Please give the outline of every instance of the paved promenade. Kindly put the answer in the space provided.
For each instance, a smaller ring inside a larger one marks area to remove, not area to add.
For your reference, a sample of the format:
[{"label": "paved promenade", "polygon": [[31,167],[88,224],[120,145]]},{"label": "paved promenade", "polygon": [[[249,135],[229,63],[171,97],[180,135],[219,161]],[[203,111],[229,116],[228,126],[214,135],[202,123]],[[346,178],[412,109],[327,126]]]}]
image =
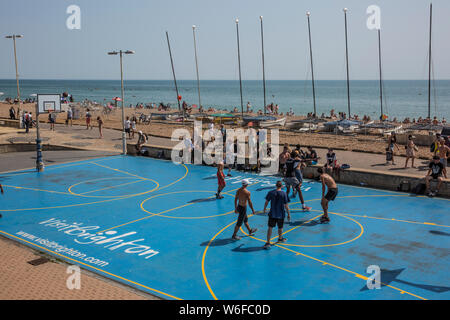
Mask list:
[{"label": "paved promenade", "polygon": [[[46,144],[57,145],[102,153],[120,153],[122,150],[121,131],[110,129],[103,129],[104,138],[100,140],[97,128],[88,131],[84,126],[75,126],[56,125],[56,131],[50,131],[48,123],[41,123],[43,143]],[[404,173],[420,177],[425,176],[427,169],[428,161],[421,159],[415,159],[415,168],[404,169],[405,157],[400,155],[396,149],[395,160],[397,165],[385,165],[385,155],[381,154],[336,150],[337,159],[340,164],[349,164],[354,168],[358,168],[379,171],[394,174],[400,174]],[[35,143],[36,136],[34,128],[27,135],[23,130],[0,127],[0,144],[23,143]],[[171,141],[167,138],[149,136],[149,144],[169,147],[174,146],[177,142]],[[327,149],[315,148],[320,158],[320,163],[325,163]],[[137,133],[134,138],[127,141],[133,143],[137,142]],[[401,145],[400,154],[405,154],[404,150]],[[78,156],[84,156],[85,153],[79,152]],[[44,161],[47,156],[44,152]]]}]

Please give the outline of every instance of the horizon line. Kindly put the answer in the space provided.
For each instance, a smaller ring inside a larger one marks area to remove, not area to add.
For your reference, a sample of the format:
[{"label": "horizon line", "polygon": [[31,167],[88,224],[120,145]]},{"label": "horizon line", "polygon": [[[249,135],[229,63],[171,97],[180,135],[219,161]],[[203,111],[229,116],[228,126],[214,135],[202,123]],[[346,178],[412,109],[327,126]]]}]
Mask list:
[{"label": "horizon line", "polygon": [[[23,78],[18,81],[25,80],[34,80],[69,81],[120,81],[120,79],[97,79],[65,78]],[[126,81],[173,81],[173,79],[124,79],[124,83]],[[266,81],[306,81],[310,82],[312,79],[266,79]],[[425,78],[423,79],[384,79],[381,81],[429,81]],[[239,81],[239,79],[200,79],[200,81]],[[346,79],[315,79],[315,81],[346,81]],[[350,81],[379,81],[379,79],[350,79]],[[433,81],[449,81],[450,78],[443,78],[441,79],[433,79]],[[198,81],[195,79],[177,79],[177,81]],[[1,78],[0,81],[8,80],[16,81],[16,78]],[[260,79],[244,79],[241,81],[263,81]]]}]

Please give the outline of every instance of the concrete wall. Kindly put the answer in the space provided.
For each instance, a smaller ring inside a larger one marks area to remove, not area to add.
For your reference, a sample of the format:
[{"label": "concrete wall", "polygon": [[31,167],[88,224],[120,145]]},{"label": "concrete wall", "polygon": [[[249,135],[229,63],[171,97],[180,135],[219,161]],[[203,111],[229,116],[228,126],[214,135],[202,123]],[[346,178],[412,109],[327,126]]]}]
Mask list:
[{"label": "concrete wall", "polygon": [[[411,190],[419,183],[424,183],[424,178],[418,176],[405,174],[391,173],[388,174],[380,171],[362,169],[350,168],[351,169],[342,170],[339,178],[335,176],[335,178],[338,183],[382,189],[387,190],[398,191],[398,186],[403,182],[408,182]],[[148,145],[144,146],[149,152],[149,157],[161,157],[164,159],[170,159],[172,150],[168,147]],[[317,168],[320,166],[312,166],[306,167],[303,172],[305,178],[318,178]],[[439,196],[442,197],[450,198],[450,179],[446,179],[441,187]],[[128,155],[136,155],[135,144],[127,144]],[[436,183],[432,183],[432,187],[434,187]]]},{"label": "concrete wall", "polygon": [[0,120],[0,126],[7,127],[20,128],[20,125],[19,120],[1,119]]},{"label": "concrete wall", "polygon": [[[19,144],[0,144],[0,153],[15,152],[19,152],[36,151],[36,144],[28,143],[23,143]],[[42,147],[42,151],[51,151],[72,150],[82,150],[76,148],[68,147],[43,144]]]},{"label": "concrete wall", "polygon": [[[416,145],[423,146],[430,146],[431,144],[435,139],[435,135],[429,135],[421,134],[423,135],[415,134],[412,136],[416,137],[413,140]],[[406,133],[404,134],[397,134],[397,142],[400,144],[406,145],[408,136],[412,133]]]},{"label": "concrete wall", "polygon": [[[399,191],[398,188],[402,182],[409,183],[410,189],[411,190],[419,183],[425,183],[424,177],[420,177],[406,174],[390,173],[388,174],[380,171],[368,170],[364,169],[350,168],[351,169],[341,170],[340,177],[334,176],[336,182],[344,184],[369,187],[395,191]],[[450,179],[445,179],[440,190],[439,196],[442,197],[450,198]],[[306,178],[316,178],[320,175],[316,172],[319,166],[310,166],[305,168],[303,173]],[[432,182],[431,186],[436,187],[436,182]]]}]

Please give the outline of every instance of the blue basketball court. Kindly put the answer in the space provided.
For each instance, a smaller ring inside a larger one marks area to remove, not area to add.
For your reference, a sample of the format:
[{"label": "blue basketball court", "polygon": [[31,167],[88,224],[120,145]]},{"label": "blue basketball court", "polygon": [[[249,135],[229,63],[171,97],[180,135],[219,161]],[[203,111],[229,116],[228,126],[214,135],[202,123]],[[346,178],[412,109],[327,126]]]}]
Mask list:
[{"label": "blue basketball court", "polygon": [[[416,197],[401,193],[340,185],[338,198],[329,206],[331,224],[317,223],[321,213],[321,184],[316,181],[305,181],[302,188],[304,197],[312,211],[304,214],[297,198],[290,203],[293,218],[283,226],[287,243],[276,244],[277,230],[273,230],[274,244],[270,250],[264,250],[268,218],[262,212],[267,192],[273,189],[277,178],[233,171],[233,177],[228,178],[223,200],[216,200],[214,196],[217,188],[216,169],[211,167],[174,164],[170,161],[126,156],[115,156],[50,166],[42,174],[31,170],[1,173],[0,178],[6,192],[0,199],[0,234],[63,260],[104,276],[166,299],[450,299],[450,249],[450,203],[447,199]],[[234,195],[244,177],[249,179],[252,198],[257,214],[249,216],[249,226],[259,228],[254,236],[249,236],[241,229],[242,240],[230,240],[237,217],[234,211]],[[373,264],[381,269],[381,289],[367,289],[367,282],[372,273],[366,271]]]}]

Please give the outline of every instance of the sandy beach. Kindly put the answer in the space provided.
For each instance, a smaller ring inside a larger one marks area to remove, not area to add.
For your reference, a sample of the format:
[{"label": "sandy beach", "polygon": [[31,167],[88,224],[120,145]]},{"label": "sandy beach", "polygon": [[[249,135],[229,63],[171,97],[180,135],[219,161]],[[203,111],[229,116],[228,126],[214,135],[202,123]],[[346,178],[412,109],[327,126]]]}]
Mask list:
[{"label": "sandy beach", "polygon": [[[287,143],[291,145],[300,144],[303,148],[309,145],[319,148],[326,148],[330,147],[339,150],[356,151],[380,154],[384,154],[387,142],[386,138],[379,134],[357,134],[349,136],[345,135],[339,135],[332,133],[307,133],[284,130],[281,128],[279,135],[281,144]],[[152,120],[150,125],[136,123],[136,130],[141,130],[149,135],[161,137],[170,137],[174,129],[185,128],[192,132],[193,126],[192,122],[188,122],[184,124],[175,121],[163,120]],[[98,110],[91,110],[92,118],[91,123],[96,128],[98,115],[104,120],[104,128],[108,128],[122,130],[121,113],[120,107],[109,114],[103,114],[103,109],[98,108]],[[130,117],[134,115],[138,118],[141,113],[148,115],[151,113],[159,113],[163,114],[176,112],[173,110],[169,112],[159,111],[152,109],[143,109],[125,108],[125,115]],[[0,103],[0,118],[9,118],[9,111],[10,105],[6,103]],[[430,158],[429,148],[426,146],[420,146],[416,156],[423,158]],[[93,140],[89,148],[105,149],[102,144],[102,140]],[[78,119],[73,121],[73,125],[78,125],[85,126],[84,110]],[[65,112],[58,114],[56,121],[57,124],[65,124],[66,115]],[[35,108],[34,104],[30,103],[22,105],[22,109],[35,113]],[[406,150],[400,145],[400,150],[395,150],[395,155],[404,155]],[[307,117],[301,116],[290,116],[287,120],[295,120],[304,119]],[[47,115],[41,115],[39,121],[47,124],[48,120]],[[232,128],[237,126],[226,125],[225,128]],[[202,127],[207,128],[207,123],[204,123]],[[17,111],[17,105],[14,106]]]}]

